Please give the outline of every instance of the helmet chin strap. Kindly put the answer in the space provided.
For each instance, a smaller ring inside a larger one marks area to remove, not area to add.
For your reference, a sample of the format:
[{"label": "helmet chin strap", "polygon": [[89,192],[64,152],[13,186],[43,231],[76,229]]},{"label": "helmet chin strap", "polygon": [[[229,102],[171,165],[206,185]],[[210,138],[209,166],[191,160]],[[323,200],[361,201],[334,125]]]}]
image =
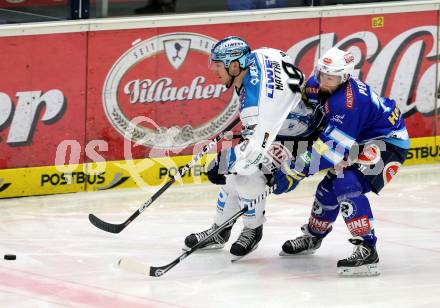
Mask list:
[{"label": "helmet chin strap", "polygon": [[227,74],[231,77],[231,78],[230,82],[226,85],[226,88],[229,89],[232,85],[235,79],[235,76],[233,76],[229,75],[229,73]]},{"label": "helmet chin strap", "polygon": [[227,90],[228,89],[232,86],[234,82],[236,77],[239,76],[242,70],[240,66],[240,70],[238,74],[236,75],[231,75],[229,69],[231,68],[229,67],[228,66],[227,72],[228,74],[231,78],[230,82],[226,85]]}]

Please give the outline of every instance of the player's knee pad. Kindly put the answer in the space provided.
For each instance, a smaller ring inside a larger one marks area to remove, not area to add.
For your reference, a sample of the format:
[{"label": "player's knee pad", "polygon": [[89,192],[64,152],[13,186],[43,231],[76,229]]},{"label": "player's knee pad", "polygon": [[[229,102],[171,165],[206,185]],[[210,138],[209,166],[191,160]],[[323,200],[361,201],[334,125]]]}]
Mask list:
[{"label": "player's knee pad", "polygon": [[238,194],[241,198],[254,199],[262,193],[264,192],[266,180],[264,176],[261,171],[259,171],[251,175],[235,175],[234,177],[235,187]]},{"label": "player's knee pad", "polygon": [[327,205],[337,205],[338,203],[337,197],[335,193],[334,192],[333,188],[334,182],[333,184],[334,179],[326,176],[318,185],[316,192],[316,198],[319,202],[319,203]]},{"label": "player's knee pad", "polygon": [[226,185],[222,186],[219,192],[217,200],[217,209],[214,221],[217,225],[221,225],[223,223],[237,212],[240,208],[240,204],[237,192],[235,190],[231,182],[227,180]]},{"label": "player's knee pad", "polygon": [[225,189],[221,188],[219,194],[218,193],[217,206],[217,211],[222,212],[224,211],[224,208],[226,204],[227,199],[229,195],[229,194]]},{"label": "player's knee pad", "polygon": [[[264,192],[265,186],[265,178],[262,172],[259,171],[250,176],[240,175],[234,175],[233,177],[235,186],[233,187],[236,189],[239,199],[240,207],[249,206],[252,202],[255,199],[262,193]],[[259,226],[265,222],[264,212],[265,206],[265,200],[262,200],[251,207],[250,206],[243,216],[243,221],[245,226],[250,228],[254,228]]]},{"label": "player's knee pad", "polygon": [[333,181],[334,177],[327,175],[318,185],[316,192],[315,199],[313,204],[310,219],[309,217],[308,228],[309,232],[315,236],[323,237],[329,233],[332,228],[332,224],[336,219],[339,212],[339,205],[336,196],[333,191]]},{"label": "player's knee pad", "polygon": [[365,180],[359,172],[352,170],[346,169],[341,176],[336,177],[333,181],[333,190],[335,194],[338,201],[341,202],[348,198],[353,198],[367,192],[368,188],[367,184]]}]

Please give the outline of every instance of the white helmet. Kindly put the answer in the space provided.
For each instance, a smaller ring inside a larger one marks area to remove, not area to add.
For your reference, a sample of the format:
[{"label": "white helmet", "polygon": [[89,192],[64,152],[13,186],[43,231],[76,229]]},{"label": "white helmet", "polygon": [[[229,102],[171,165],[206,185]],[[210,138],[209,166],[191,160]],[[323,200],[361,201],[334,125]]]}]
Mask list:
[{"label": "white helmet", "polygon": [[354,56],[349,52],[333,47],[324,54],[318,61],[316,69],[316,76],[318,79],[319,71],[329,75],[341,76],[341,83],[344,83],[349,78],[350,74],[354,69],[355,64],[354,61]]}]

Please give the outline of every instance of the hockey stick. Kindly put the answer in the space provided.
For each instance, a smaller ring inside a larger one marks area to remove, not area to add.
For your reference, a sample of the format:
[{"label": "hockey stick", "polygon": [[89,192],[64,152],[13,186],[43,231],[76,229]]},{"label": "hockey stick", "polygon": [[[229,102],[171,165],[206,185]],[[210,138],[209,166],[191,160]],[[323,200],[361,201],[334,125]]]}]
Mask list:
[{"label": "hockey stick", "polygon": [[192,160],[181,169],[179,168],[177,173],[151,197],[147,201],[143,203],[141,207],[132,214],[127,220],[120,224],[115,224],[103,221],[99,218],[93,214],[89,214],[88,218],[91,223],[96,227],[104,231],[112,233],[119,233],[123,230],[149,206],[172,185],[176,181],[182,177],[185,173],[193,167],[200,158],[210,151],[213,147],[225,137],[229,131],[230,131],[240,122],[240,118],[237,118],[222,131],[218,136],[203,147],[202,151],[197,154]]},{"label": "hockey stick", "polygon": [[149,266],[128,257],[123,257],[118,261],[118,265],[125,270],[146,275],[154,277],[159,277],[163,275],[179,263],[184,259],[197,250],[212,238],[218,234],[224,229],[229,226],[237,219],[241,216],[250,208],[254,207],[257,203],[262,201],[276,189],[276,184],[266,190],[249,204],[235,214],[225,222],[222,224],[204,239],[188,250],[187,250],[174,260],[168,264],[161,266]]}]

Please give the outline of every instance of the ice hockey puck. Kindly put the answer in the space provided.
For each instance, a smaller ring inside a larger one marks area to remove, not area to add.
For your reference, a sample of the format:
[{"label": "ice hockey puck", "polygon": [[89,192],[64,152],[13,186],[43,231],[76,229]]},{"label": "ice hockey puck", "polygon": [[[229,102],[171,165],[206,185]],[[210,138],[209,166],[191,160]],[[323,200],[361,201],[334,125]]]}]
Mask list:
[{"label": "ice hockey puck", "polygon": [[5,256],[4,254],[4,259],[7,260],[16,260],[16,255],[12,254],[6,254]]}]

